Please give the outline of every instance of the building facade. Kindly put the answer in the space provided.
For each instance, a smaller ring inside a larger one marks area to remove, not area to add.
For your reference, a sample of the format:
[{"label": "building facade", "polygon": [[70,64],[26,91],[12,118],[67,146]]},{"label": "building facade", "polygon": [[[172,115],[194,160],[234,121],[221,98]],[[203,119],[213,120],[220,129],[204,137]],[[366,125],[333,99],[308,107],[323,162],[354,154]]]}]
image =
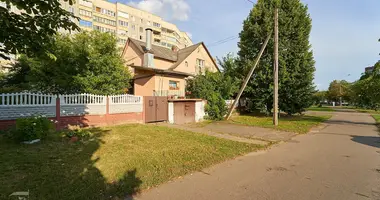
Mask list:
[{"label": "building facade", "polygon": [[153,44],[169,48],[173,46],[180,48],[184,48],[193,44],[191,40],[187,34],[179,30],[176,25],[165,21],[160,17],[153,14],[118,2],[116,3],[112,3],[105,0],[77,0],[74,5],[69,5],[69,2],[61,1],[62,7],[76,16],[80,18],[78,25],[84,30],[97,30],[101,32],[109,32],[113,34],[118,38],[118,47],[124,47],[125,44],[128,38],[144,41],[146,40],[146,35],[145,30],[150,27],[153,31]]}]

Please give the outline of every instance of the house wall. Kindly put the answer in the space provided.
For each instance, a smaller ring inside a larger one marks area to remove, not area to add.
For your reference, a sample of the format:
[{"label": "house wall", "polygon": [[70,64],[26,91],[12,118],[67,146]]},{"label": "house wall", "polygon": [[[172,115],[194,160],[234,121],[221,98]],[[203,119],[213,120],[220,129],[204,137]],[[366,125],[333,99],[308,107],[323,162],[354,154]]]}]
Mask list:
[{"label": "house wall", "polygon": [[169,81],[175,81],[179,82],[179,90],[172,90],[175,91],[179,91],[183,93],[184,95],[186,85],[186,81],[183,77],[179,76],[172,76],[157,74],[155,77],[155,90],[158,91],[162,90],[166,91],[170,91],[169,86]]},{"label": "house wall", "polygon": [[169,61],[157,58],[154,58],[154,64],[155,68],[160,69],[162,69],[166,70],[170,68],[174,63],[174,62]]},{"label": "house wall", "polygon": [[153,90],[155,90],[155,76],[150,76],[152,77],[149,77],[137,79],[134,82],[134,90],[135,95],[142,96],[153,96]]},{"label": "house wall", "polygon": [[[139,52],[139,51],[136,46],[130,43],[129,44],[126,48],[126,50],[123,55],[123,58],[126,63],[127,66],[133,65],[138,66],[142,66],[143,62],[143,54],[139,54],[135,52]],[[134,72],[133,68],[129,67],[129,68],[132,73],[133,76]]]},{"label": "house wall", "polygon": [[[200,59],[205,60],[205,68],[212,72],[216,72],[218,71],[217,67],[212,60],[213,58],[209,56],[206,50],[203,45],[201,45],[192,53],[179,65],[173,70],[175,71],[184,72],[193,74],[195,75],[199,73],[199,69],[197,69],[196,62],[197,58]],[[188,66],[186,67],[185,63],[186,61],[188,62]]]}]

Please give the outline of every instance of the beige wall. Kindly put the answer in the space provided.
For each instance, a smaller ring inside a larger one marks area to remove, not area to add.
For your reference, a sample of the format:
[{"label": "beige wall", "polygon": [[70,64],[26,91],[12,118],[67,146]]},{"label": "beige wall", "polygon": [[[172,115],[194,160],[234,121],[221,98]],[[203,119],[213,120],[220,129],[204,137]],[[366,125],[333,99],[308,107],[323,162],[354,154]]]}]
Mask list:
[{"label": "beige wall", "polygon": [[[139,51],[135,45],[131,43],[128,44],[131,44],[127,46],[125,51],[122,57],[123,57],[124,61],[125,61],[125,65],[130,66],[130,65],[141,66],[143,65],[143,54],[138,54],[135,52],[139,52]],[[134,70],[133,69],[129,67],[129,68],[132,73],[132,75],[134,74]]]},{"label": "beige wall", "polygon": [[169,81],[175,81],[179,82],[179,90],[184,92],[185,91],[186,83],[185,79],[183,77],[171,75],[157,74],[155,77],[155,89],[156,91],[165,90],[170,90],[169,87]]},{"label": "beige wall", "polygon": [[[200,59],[205,60],[205,69],[206,67],[209,71],[216,72],[218,71],[216,66],[213,61],[208,54],[206,50],[203,45],[201,45],[192,53],[178,66],[173,70],[175,71],[184,72],[194,74],[198,74],[199,70],[196,65],[196,62],[197,58]],[[188,62],[188,66],[186,68],[186,62]]]},{"label": "beige wall", "polygon": [[151,96],[153,95],[153,91],[155,88],[155,76],[150,77],[142,78],[141,78],[134,81],[134,95],[143,96]]},{"label": "beige wall", "polygon": [[164,69],[166,70],[170,68],[174,63],[175,62],[171,62],[166,60],[155,58],[154,61],[155,68],[160,69]]}]

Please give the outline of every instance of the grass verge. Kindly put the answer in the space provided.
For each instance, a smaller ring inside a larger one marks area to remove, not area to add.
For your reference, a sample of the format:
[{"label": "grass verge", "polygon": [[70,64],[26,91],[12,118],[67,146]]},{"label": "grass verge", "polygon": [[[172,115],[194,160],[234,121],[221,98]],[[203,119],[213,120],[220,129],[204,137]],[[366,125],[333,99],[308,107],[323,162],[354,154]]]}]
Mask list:
[{"label": "grass verge", "polygon": [[312,106],[312,107],[305,109],[308,111],[319,111],[330,112],[334,112],[335,110],[329,107],[324,107]]},{"label": "grass verge", "polygon": [[111,127],[91,129],[91,137],[85,140],[71,143],[57,134],[38,144],[28,145],[8,143],[4,140],[0,140],[0,199],[7,199],[9,194],[18,191],[30,191],[30,199],[110,199],[124,199],[127,194],[134,194],[143,189],[155,186],[191,172],[196,171],[231,158],[257,150],[260,146],[225,140],[205,135],[166,127],[146,125],[124,125]]},{"label": "grass verge", "polygon": [[380,114],[380,111],[378,111],[367,109],[354,109],[358,112],[364,113],[375,114]]},{"label": "grass verge", "polygon": [[244,116],[240,116],[234,117],[231,121],[234,123],[247,125],[251,126],[255,126],[267,128],[272,128],[278,130],[297,133],[303,134],[308,132],[312,127],[316,126],[332,117],[330,115],[328,116],[281,116],[279,119],[279,123],[278,127],[273,127],[272,117],[266,117]]}]

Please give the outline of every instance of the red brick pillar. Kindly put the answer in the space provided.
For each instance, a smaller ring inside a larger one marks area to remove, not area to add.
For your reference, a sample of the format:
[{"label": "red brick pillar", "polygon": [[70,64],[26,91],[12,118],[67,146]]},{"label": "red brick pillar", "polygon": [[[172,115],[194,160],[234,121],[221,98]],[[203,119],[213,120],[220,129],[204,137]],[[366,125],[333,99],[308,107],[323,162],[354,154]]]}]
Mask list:
[{"label": "red brick pillar", "polygon": [[56,115],[55,122],[56,130],[60,130],[60,126],[61,122],[60,117],[60,99],[58,96],[56,99]]}]

